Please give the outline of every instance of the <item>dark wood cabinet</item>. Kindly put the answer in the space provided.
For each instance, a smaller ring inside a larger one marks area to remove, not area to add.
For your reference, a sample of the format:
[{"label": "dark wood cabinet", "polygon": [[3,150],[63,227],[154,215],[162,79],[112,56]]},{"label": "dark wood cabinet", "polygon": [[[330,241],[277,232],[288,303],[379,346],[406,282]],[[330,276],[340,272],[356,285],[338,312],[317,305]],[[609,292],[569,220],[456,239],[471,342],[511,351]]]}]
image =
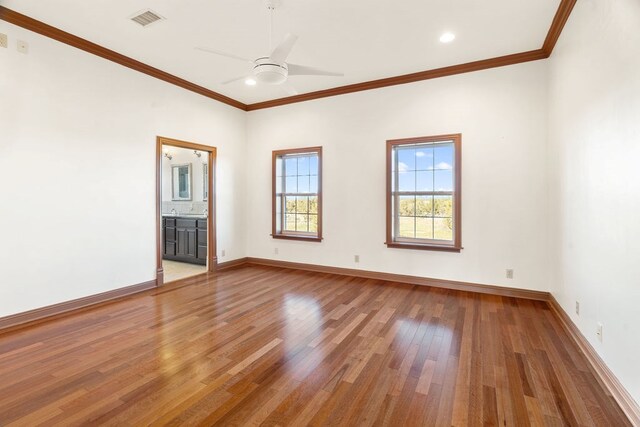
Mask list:
[{"label": "dark wood cabinet", "polygon": [[206,265],[207,253],[207,220],[197,218],[181,217],[163,217],[163,258],[166,259],[197,264]]}]

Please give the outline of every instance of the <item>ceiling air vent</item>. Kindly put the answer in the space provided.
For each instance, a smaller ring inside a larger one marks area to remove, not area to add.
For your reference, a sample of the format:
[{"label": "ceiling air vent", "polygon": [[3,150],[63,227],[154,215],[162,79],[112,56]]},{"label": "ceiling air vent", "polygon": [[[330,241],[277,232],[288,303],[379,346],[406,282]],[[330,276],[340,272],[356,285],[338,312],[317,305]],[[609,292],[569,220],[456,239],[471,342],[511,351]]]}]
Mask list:
[{"label": "ceiling air vent", "polygon": [[134,15],[130,19],[143,27],[146,27],[158,21],[166,19],[157,13],[148,9],[139,12]]}]

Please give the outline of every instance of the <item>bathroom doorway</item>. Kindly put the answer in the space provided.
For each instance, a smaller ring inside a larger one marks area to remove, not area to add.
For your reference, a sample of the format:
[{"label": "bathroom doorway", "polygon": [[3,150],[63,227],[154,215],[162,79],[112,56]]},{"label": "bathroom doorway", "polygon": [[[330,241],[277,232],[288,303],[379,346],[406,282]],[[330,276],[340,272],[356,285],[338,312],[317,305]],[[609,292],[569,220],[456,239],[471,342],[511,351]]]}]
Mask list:
[{"label": "bathroom doorway", "polygon": [[163,137],[157,137],[156,162],[156,179],[157,271],[157,286],[178,280],[214,271],[217,264],[215,218],[215,170],[216,148],[209,146]]}]

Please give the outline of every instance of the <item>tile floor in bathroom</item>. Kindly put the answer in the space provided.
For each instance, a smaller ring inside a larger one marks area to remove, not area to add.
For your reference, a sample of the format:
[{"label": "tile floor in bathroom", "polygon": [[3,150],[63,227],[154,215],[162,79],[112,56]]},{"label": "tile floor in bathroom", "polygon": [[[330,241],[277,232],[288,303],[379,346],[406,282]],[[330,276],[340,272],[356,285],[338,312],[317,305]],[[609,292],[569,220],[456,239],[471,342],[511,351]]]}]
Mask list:
[{"label": "tile floor in bathroom", "polygon": [[207,267],[203,265],[199,265],[175,261],[167,260],[163,260],[164,279],[164,283],[166,283],[180,279],[207,272]]}]

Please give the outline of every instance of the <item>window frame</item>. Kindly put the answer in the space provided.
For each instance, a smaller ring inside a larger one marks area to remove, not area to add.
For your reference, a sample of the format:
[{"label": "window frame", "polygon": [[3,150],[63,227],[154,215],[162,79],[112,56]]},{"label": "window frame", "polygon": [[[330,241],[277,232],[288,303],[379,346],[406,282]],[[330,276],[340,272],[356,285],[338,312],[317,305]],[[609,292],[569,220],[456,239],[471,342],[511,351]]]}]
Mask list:
[{"label": "window frame", "polygon": [[[387,165],[386,176],[386,247],[393,248],[458,252],[463,249],[461,243],[462,239],[461,214],[462,209],[461,198],[461,133],[420,137],[386,140],[386,161]],[[420,239],[404,238],[400,241],[394,238],[394,225],[393,200],[394,192],[392,188],[393,180],[393,151],[396,146],[428,143],[449,142],[453,142],[454,150],[454,166],[453,175],[454,179],[453,196],[453,219],[454,223],[453,230],[453,242],[439,243],[432,241],[421,243]]]},{"label": "window frame", "polygon": [[[290,149],[276,150],[272,151],[272,231],[271,236],[275,239],[283,239],[314,242],[321,242],[323,238],[322,235],[322,182],[322,146],[310,147]],[[304,234],[300,232],[293,232],[284,230],[284,218],[285,212],[281,212],[283,216],[282,220],[283,228],[279,233],[277,227],[277,208],[276,204],[277,196],[277,171],[276,167],[278,158],[289,155],[302,154],[307,153],[317,153],[318,157],[318,184],[317,193],[311,193],[308,195],[317,194],[318,199],[317,226],[317,233],[313,235]]]}]

